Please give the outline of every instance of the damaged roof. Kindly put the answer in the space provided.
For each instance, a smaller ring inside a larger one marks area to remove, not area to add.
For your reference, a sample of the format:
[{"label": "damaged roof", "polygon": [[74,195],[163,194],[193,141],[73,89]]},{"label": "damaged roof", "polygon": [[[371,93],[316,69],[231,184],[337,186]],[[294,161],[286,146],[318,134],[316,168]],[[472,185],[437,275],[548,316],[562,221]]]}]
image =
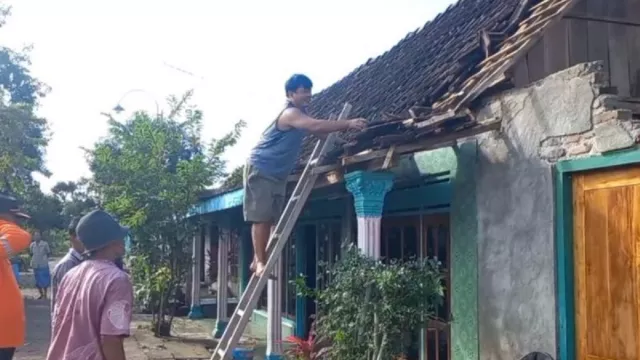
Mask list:
[{"label": "damaged roof", "polygon": [[[345,141],[330,152],[332,158],[348,156],[367,150],[383,149],[394,145],[414,142],[478,126],[467,106],[489,89],[509,88],[509,81],[504,74],[541,37],[544,30],[572,6],[577,0],[460,0],[418,30],[409,34],[389,51],[368,61],[337,82],[315,95],[310,106],[311,115],[322,119],[338,113],[346,101],[352,105],[350,117],[366,117],[370,123],[366,131],[341,133],[340,137]],[[305,141],[297,170],[304,166],[316,140],[310,136]]]}]

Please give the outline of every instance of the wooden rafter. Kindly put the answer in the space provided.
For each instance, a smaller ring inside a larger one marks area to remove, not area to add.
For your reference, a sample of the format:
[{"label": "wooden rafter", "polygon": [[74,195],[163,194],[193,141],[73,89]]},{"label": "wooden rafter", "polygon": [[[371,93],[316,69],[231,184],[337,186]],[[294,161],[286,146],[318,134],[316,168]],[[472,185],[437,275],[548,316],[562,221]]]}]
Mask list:
[{"label": "wooden rafter", "polygon": [[[395,156],[404,154],[436,149],[445,147],[454,146],[460,139],[499,129],[501,124],[500,119],[494,119],[462,131],[458,131],[439,136],[414,143],[396,146],[394,152]],[[388,149],[382,149],[380,150],[370,151],[343,158],[341,163],[343,167],[387,157]]]},{"label": "wooden rafter", "polygon": [[466,80],[459,92],[433,105],[437,109],[451,109],[455,111],[459,111],[495,84],[503,80],[506,72],[524,56],[539,40],[547,29],[562,18],[579,0],[545,0],[531,8],[532,14],[526,19],[521,22],[517,32],[504,41],[502,48],[497,52],[483,61],[480,66],[481,70]]}]

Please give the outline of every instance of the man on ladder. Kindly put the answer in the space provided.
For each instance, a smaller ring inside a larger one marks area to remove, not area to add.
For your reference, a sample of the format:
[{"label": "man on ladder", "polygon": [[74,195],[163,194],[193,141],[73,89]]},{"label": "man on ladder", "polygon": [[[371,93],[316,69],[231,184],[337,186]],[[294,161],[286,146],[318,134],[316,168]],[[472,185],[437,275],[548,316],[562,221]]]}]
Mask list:
[{"label": "man on ladder", "polygon": [[244,170],[244,219],[252,224],[251,232],[254,251],[254,258],[250,268],[259,276],[263,274],[267,259],[266,248],[273,227],[280,217],[285,202],[286,180],[295,166],[299,156],[304,137],[309,133],[321,137],[333,132],[351,129],[361,130],[366,127],[367,121],[361,118],[333,121],[315,119],[307,115],[307,107],[311,99],[312,82],[306,75],[295,74],[284,84],[287,100],[285,107],[264,132],[259,142],[252,150]]}]

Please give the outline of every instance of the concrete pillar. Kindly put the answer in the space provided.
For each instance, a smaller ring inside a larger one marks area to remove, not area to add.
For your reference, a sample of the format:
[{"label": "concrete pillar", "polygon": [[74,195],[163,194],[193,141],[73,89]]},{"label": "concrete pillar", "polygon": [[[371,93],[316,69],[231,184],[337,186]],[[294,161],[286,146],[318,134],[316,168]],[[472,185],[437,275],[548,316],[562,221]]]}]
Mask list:
[{"label": "concrete pillar", "polygon": [[[295,228],[295,246],[296,268],[296,276],[304,275],[307,276],[308,252],[307,244],[309,239],[305,239],[305,227],[300,225]],[[301,338],[305,337],[309,319],[307,317],[307,298],[298,294],[296,297],[296,316],[295,335]]]},{"label": "concrete pillar", "polygon": [[229,248],[231,237],[231,229],[228,226],[224,227],[220,227],[218,234],[218,267],[217,290],[217,321],[213,337],[218,338],[222,336],[228,323],[228,315],[227,311],[228,307],[228,274],[229,268],[228,264],[229,252]]},{"label": "concrete pillar", "polygon": [[211,278],[210,273],[211,258],[210,257],[212,249],[211,243],[215,228],[212,223],[206,223],[204,227],[204,242],[203,246],[204,260],[204,264],[203,264],[205,276],[203,280],[204,280],[205,284],[209,285],[215,281],[215,279]]},{"label": "concrete pillar", "polygon": [[281,304],[283,275],[282,268],[282,256],[276,263],[272,274],[278,279],[276,280],[268,279],[268,295],[267,308],[268,316],[266,360],[276,359],[279,360],[284,359],[282,349],[282,308]]},{"label": "concrete pillar", "polygon": [[188,315],[189,319],[198,319],[203,318],[203,314],[200,302],[200,293],[201,271],[202,249],[203,251],[202,242],[203,238],[202,233],[202,229],[195,234],[193,241],[192,257],[191,286],[191,302],[190,311]]},{"label": "concrete pillar", "polygon": [[241,297],[248,285],[250,278],[252,274],[250,270],[250,266],[253,258],[253,248],[251,236],[251,230],[249,226],[242,225],[240,229],[240,235],[239,239],[240,243],[239,250],[240,251],[239,258],[240,291],[240,295]]},{"label": "concrete pillar", "polygon": [[377,172],[355,171],[345,175],[346,186],[349,192],[353,194],[354,199],[354,203],[357,219],[357,239],[358,247],[362,250],[365,255],[378,259],[380,256],[380,229],[382,212],[386,193],[393,187],[393,174],[388,172]]}]

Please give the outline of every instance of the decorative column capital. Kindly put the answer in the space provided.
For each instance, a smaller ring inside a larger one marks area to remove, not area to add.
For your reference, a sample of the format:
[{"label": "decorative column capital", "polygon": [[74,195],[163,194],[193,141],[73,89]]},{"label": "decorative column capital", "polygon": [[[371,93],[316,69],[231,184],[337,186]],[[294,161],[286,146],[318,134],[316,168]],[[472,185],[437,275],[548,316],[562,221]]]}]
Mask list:
[{"label": "decorative column capital", "polygon": [[357,217],[377,217],[381,216],[384,204],[384,199],[387,192],[392,188],[393,184],[394,174],[389,172],[379,172],[355,171],[345,175],[346,187],[349,192],[354,195],[354,205]]}]

